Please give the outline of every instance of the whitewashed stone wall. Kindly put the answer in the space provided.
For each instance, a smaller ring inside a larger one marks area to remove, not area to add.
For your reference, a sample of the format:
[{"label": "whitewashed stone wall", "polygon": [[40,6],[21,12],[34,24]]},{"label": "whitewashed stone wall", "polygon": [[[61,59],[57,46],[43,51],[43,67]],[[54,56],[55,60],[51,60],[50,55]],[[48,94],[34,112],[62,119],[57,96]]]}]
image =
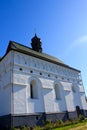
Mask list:
[{"label": "whitewashed stone wall", "polygon": [[[68,110],[69,111],[75,111],[75,107],[79,105],[81,109],[87,109],[87,105],[85,99],[85,94],[84,90],[80,73],[78,71],[51,63],[31,56],[16,52],[10,51],[12,52],[8,53],[0,63],[0,104],[5,103],[2,105],[0,105],[0,115],[3,115],[11,113],[12,114],[25,114],[39,112],[44,112],[44,111],[48,113],[60,112]],[[36,81],[38,85],[37,87],[38,91],[38,98],[36,99],[31,99],[30,94],[30,84],[32,80]],[[60,91],[60,99],[56,99],[55,90],[55,84],[59,85]]]},{"label": "whitewashed stone wall", "polygon": [[[15,53],[14,60],[14,83],[14,87],[16,83],[16,90],[18,85],[18,88],[20,88],[20,96],[18,91],[15,95],[15,89],[14,92],[14,113],[25,113],[44,112],[42,111],[49,112],[60,112],[68,110],[69,111],[75,111],[76,107],[76,106],[80,106],[80,108],[87,108],[87,106],[84,97],[81,93],[80,95],[80,90],[79,86],[83,84],[82,83],[81,76],[79,72],[71,69],[60,66],[46,61],[33,57],[19,53]],[[37,80],[38,84],[38,89],[39,95],[38,99],[31,99],[30,96],[30,81],[34,79]],[[56,82],[60,87],[61,100],[56,100],[55,95],[55,90],[54,86]],[[72,87],[73,86],[75,86],[75,92],[73,92]],[[85,107],[83,104],[83,102],[85,102]],[[82,94],[85,95],[85,93]],[[83,101],[80,100],[82,99]],[[23,100],[23,104],[22,102]],[[24,100],[25,99],[27,100]]]},{"label": "whitewashed stone wall", "polygon": [[11,52],[7,54],[0,63],[0,116],[8,114],[12,113],[11,112],[11,96],[12,82],[11,83],[12,79],[12,73],[13,59],[13,52]]},{"label": "whitewashed stone wall", "polygon": [[81,89],[79,89],[81,101],[82,106],[80,107],[83,108],[86,110],[87,108],[87,103],[85,99],[85,97],[86,99],[84,90],[83,86],[78,87]]}]

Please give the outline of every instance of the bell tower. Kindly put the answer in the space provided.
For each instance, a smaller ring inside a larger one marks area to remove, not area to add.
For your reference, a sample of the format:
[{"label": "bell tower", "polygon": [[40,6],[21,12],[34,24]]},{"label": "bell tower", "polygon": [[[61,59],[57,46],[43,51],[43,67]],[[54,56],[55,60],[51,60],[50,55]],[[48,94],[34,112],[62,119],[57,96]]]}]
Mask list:
[{"label": "bell tower", "polygon": [[40,38],[38,38],[36,34],[35,35],[31,40],[31,45],[33,50],[38,52],[42,53],[42,44],[40,40]]}]

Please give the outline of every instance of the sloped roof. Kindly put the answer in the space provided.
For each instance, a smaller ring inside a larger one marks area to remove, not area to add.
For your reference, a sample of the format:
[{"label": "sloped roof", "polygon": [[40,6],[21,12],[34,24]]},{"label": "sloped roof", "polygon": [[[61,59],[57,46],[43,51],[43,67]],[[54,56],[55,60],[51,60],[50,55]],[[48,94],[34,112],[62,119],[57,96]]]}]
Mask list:
[{"label": "sloped roof", "polygon": [[53,56],[49,55],[45,53],[42,53],[35,51],[28,47],[16,42],[12,41],[10,41],[8,47],[7,48],[6,55],[9,51],[14,50],[28,55],[42,59],[52,63],[64,66],[77,71],[80,71],[76,69],[69,66],[65,64],[63,63],[65,62],[63,62],[59,59]]},{"label": "sloped roof", "polygon": [[3,57],[0,57],[0,62],[2,58]]}]

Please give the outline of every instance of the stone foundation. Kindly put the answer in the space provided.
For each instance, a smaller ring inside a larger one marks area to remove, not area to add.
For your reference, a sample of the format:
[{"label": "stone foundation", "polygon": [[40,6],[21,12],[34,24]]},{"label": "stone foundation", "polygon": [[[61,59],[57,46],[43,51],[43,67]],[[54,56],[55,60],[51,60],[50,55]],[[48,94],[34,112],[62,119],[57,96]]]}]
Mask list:
[{"label": "stone foundation", "polygon": [[[0,128],[3,128],[3,130],[5,126],[5,128],[18,127],[26,125],[24,126],[28,127],[37,125],[42,126],[43,126],[45,121],[48,120],[50,120],[54,122],[59,119],[63,120],[64,121],[68,120],[69,119],[78,118],[77,112],[76,111],[72,112],[69,112],[65,111],[67,112],[57,113],[41,113],[26,115],[11,115],[11,114],[4,116],[0,117]],[[83,115],[86,116],[87,116],[87,110],[81,110]]]}]

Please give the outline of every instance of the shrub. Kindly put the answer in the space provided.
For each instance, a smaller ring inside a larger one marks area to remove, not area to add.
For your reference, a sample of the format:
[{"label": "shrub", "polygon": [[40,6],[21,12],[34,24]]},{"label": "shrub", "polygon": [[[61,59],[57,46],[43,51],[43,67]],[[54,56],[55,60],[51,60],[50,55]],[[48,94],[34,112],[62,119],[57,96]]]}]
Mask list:
[{"label": "shrub", "polygon": [[11,130],[18,130],[15,128],[11,128]]},{"label": "shrub", "polygon": [[43,130],[51,130],[52,128],[50,127],[53,127],[49,124],[45,125]]},{"label": "shrub", "polygon": [[33,130],[33,127],[31,125],[29,129],[32,130]]},{"label": "shrub", "polygon": [[59,125],[63,125],[65,123],[60,119],[58,119],[57,122]]},{"label": "shrub", "polygon": [[23,127],[22,125],[21,130],[27,130],[27,129],[24,125]]},{"label": "shrub", "polygon": [[84,116],[80,114],[79,116],[79,120],[80,122],[86,119],[85,118]]},{"label": "shrub", "polygon": [[41,130],[43,129],[39,126],[36,126],[32,129],[35,130]]},{"label": "shrub", "polygon": [[44,130],[51,130],[52,126],[52,124],[51,120],[47,120],[45,123],[45,125],[43,129]]},{"label": "shrub", "polygon": [[51,124],[51,120],[48,120],[44,123],[47,124]]}]

